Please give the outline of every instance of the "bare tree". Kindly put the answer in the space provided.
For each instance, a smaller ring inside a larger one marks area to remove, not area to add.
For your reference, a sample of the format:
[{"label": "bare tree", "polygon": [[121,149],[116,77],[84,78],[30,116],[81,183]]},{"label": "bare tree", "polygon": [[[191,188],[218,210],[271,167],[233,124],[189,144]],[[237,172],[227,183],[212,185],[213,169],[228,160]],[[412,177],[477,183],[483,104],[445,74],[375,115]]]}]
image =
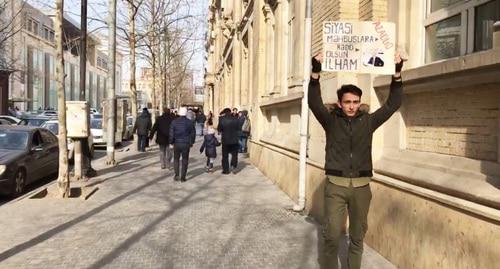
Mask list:
[{"label": "bare tree", "polygon": [[131,106],[132,114],[134,121],[137,117],[137,100],[136,77],[136,35],[135,22],[137,14],[142,3],[142,0],[138,1],[131,0],[127,0],[129,13],[128,16],[128,22],[129,26],[128,33],[128,41],[130,53],[129,59],[130,63],[130,90]]},{"label": "bare tree", "polygon": [[0,70],[11,71],[20,71],[17,63],[20,59],[13,54],[12,50],[15,45],[14,38],[17,33],[21,30],[23,25],[22,20],[23,19],[21,15],[24,9],[25,3],[24,1],[10,1],[4,0],[0,2]]},{"label": "bare tree", "polygon": [[62,25],[63,15],[64,0],[56,0],[55,38],[56,46],[56,58],[57,62],[56,73],[56,84],[58,96],[58,105],[59,111],[58,115],[59,125],[59,134],[58,138],[59,146],[59,162],[58,185],[60,197],[65,198],[69,197],[70,193],[69,168],[68,167],[67,142],[66,112],[64,76],[63,37],[63,29]]}]

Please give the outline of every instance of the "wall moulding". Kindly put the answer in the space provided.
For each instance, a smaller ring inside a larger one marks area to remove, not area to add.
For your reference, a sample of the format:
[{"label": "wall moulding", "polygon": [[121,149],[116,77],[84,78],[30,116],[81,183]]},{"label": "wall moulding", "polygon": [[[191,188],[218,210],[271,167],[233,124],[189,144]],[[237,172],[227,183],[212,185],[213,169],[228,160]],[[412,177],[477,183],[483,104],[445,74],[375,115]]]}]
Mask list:
[{"label": "wall moulding", "polygon": [[[498,75],[500,71],[500,50],[495,49],[486,51],[475,53],[438,62],[415,68],[402,71],[404,89],[404,93],[407,94],[439,90],[447,90],[451,88],[455,88],[492,83],[500,83],[500,76]],[[379,76],[374,79],[374,86],[375,90],[388,90],[391,80],[391,76]]]},{"label": "wall moulding", "polygon": [[260,103],[260,108],[264,110],[279,107],[297,105],[297,102],[300,106],[300,102],[303,96],[303,92],[302,91],[298,92],[290,93],[289,95],[285,96],[269,98],[269,99]]}]

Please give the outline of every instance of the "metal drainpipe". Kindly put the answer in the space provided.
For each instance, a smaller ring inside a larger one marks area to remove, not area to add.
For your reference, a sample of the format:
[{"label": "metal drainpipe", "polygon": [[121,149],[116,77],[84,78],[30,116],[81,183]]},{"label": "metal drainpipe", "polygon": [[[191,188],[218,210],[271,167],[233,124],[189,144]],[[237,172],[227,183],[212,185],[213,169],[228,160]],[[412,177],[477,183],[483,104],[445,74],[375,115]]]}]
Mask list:
[{"label": "metal drainpipe", "polygon": [[293,207],[293,211],[303,211],[305,208],[306,182],[306,164],[307,154],[308,132],[309,113],[308,102],[308,90],[311,68],[311,55],[312,11],[312,0],[307,0],[306,3],[305,26],[304,31],[304,50],[303,91],[304,95],[302,99],[301,108],[300,146],[299,155],[299,191],[298,204]]}]

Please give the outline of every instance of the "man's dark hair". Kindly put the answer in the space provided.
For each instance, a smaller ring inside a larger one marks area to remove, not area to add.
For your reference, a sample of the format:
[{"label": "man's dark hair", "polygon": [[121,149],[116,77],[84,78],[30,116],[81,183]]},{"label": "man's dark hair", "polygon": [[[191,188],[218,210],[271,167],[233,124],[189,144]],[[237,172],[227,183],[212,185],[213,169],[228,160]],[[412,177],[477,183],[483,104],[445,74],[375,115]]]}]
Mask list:
[{"label": "man's dark hair", "polygon": [[342,85],[340,89],[337,90],[337,94],[338,100],[340,103],[342,100],[342,98],[345,93],[350,93],[355,95],[361,98],[362,94],[362,90],[356,86],[351,84],[346,84],[348,85]]},{"label": "man's dark hair", "polygon": [[221,115],[222,115],[226,114],[231,113],[231,109],[230,108],[226,108],[222,110],[220,114]]}]

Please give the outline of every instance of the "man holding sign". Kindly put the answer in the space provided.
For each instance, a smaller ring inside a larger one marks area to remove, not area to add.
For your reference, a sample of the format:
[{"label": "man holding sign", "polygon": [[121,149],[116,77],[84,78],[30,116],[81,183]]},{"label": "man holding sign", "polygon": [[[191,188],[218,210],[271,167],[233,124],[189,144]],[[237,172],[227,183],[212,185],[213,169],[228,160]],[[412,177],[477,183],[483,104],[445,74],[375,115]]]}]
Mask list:
[{"label": "man holding sign", "polygon": [[327,268],[338,268],[337,252],[344,222],[345,210],[347,206],[349,218],[349,230],[350,242],[348,254],[348,260],[349,268],[360,268],[363,249],[363,241],[367,228],[367,217],[372,195],[369,184],[372,175],[372,165],[371,148],[373,132],[394,114],[402,103],[402,89],[401,70],[404,63],[398,54],[395,59],[395,73],[392,77],[389,96],[386,102],[374,112],[370,113],[360,110],[362,90],[354,85],[343,85],[337,91],[338,101],[335,109],[331,112],[324,106],[321,96],[319,79],[324,55],[320,54],[312,59],[312,72],[309,86],[308,99],[309,107],[325,131],[326,140],[325,171],[328,178],[324,194],[326,223],[325,244],[325,255]]}]

